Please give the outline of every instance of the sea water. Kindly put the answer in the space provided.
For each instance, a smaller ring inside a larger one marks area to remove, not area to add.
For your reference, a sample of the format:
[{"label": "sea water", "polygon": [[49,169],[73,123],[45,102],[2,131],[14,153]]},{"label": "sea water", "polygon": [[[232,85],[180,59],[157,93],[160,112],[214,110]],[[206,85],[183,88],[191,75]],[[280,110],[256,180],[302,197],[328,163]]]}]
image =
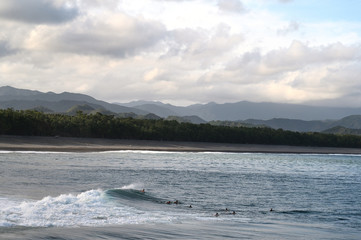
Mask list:
[{"label": "sea water", "polygon": [[127,151],[84,153],[26,152],[8,152],[2,151],[0,157],[0,239],[231,239],[361,239],[361,156],[356,155],[263,154],[166,152],[136,151]]}]

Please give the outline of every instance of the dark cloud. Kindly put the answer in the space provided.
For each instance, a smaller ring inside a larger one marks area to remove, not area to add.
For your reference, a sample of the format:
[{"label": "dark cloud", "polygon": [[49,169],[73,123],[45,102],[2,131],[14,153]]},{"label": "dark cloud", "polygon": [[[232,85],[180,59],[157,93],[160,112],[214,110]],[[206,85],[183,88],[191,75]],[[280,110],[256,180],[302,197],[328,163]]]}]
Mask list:
[{"label": "dark cloud", "polygon": [[293,21],[291,22],[290,22],[288,26],[285,27],[278,30],[277,33],[280,35],[286,35],[292,32],[298,31],[300,26],[298,25],[300,24],[294,21]]},{"label": "dark cloud", "polygon": [[78,9],[73,6],[71,7],[64,4],[58,4],[54,1],[44,0],[1,0],[0,5],[0,18],[16,21],[27,23],[38,24],[56,24],[65,22],[70,21],[76,17],[79,13]]},{"label": "dark cloud", "polygon": [[192,1],[196,1],[194,0],[156,0],[154,1],[167,2],[181,2]]},{"label": "dark cloud", "polygon": [[167,34],[165,27],[161,23],[153,21],[147,21],[141,18],[135,18],[125,15],[119,15],[106,20],[102,19],[93,19],[73,25],[67,26],[54,32],[52,28],[44,31],[35,32],[29,46],[39,48],[60,52],[67,52],[85,55],[105,55],[122,58],[134,55],[155,45],[165,38]]},{"label": "dark cloud", "polygon": [[10,47],[6,41],[4,41],[0,40],[0,58],[3,57],[13,54],[16,52],[14,49],[10,48]]},{"label": "dark cloud", "polygon": [[228,12],[232,12],[241,13],[246,11],[241,1],[239,0],[218,0],[218,6],[220,10]]}]

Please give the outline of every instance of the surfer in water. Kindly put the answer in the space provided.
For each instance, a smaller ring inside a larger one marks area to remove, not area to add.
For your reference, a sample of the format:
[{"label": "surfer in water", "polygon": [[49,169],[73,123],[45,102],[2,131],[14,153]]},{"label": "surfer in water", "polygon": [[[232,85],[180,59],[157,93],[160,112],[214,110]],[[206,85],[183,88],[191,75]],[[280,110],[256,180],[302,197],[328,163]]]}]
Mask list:
[{"label": "surfer in water", "polygon": [[143,189],[139,191],[142,193],[145,193],[145,189]]},{"label": "surfer in water", "polygon": [[213,216],[218,217],[219,216],[218,212]]}]

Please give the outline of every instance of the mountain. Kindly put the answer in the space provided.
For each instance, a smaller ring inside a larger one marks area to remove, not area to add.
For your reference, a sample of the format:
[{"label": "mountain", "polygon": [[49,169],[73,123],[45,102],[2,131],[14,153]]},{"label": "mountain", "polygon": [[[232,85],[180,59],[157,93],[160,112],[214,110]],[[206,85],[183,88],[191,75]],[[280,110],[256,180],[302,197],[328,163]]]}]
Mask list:
[{"label": "mountain", "polygon": [[[12,96],[16,97],[14,98],[15,100],[17,96],[18,97],[27,96],[31,96],[39,94],[41,94],[41,92],[37,91],[27,90],[23,89],[19,89],[8,86],[3,86],[5,87],[0,87],[0,98],[1,100],[2,96],[8,97]],[[10,100],[9,98],[8,100]]]},{"label": "mountain", "polygon": [[175,106],[168,104],[163,104],[156,102],[143,102],[139,105],[133,102],[132,107],[140,110],[152,112],[162,117],[173,116],[189,116],[196,115],[205,120],[206,121],[234,121],[250,119],[254,119],[267,120],[275,118],[292,119],[297,119],[305,121],[333,119],[339,119],[349,115],[361,114],[361,108],[350,108],[332,107],[310,106],[297,104],[265,103],[258,103],[243,101],[235,103],[230,103],[218,104],[213,102],[205,104],[197,104],[184,107]]},{"label": "mountain", "polygon": [[50,109],[46,108],[42,106],[37,106],[39,107],[36,107],[32,109],[29,110],[32,110],[44,113],[50,113],[54,112]]},{"label": "mountain", "polygon": [[95,109],[101,109],[103,108],[115,113],[128,113],[132,112],[136,114],[140,114],[145,115],[149,113],[149,112],[134,108],[122,106],[115,104],[108,103],[104,101],[98,100],[90,96],[82,94],[65,92],[58,94],[52,92],[44,93],[42,92],[15,88],[8,86],[0,87],[0,108],[28,109],[33,109],[37,107],[41,107],[49,109],[55,112],[66,112],[70,108],[76,105],[88,105]]},{"label": "mountain", "polygon": [[67,110],[66,113],[71,115],[75,115],[80,111],[86,114],[89,114],[96,110],[93,107],[86,104],[82,104],[84,105],[76,105]]},{"label": "mountain", "polygon": [[142,119],[155,120],[159,120],[162,118],[152,113],[150,113],[146,115],[139,115],[134,118]]},{"label": "mountain", "polygon": [[[361,108],[322,107],[293,104],[267,103],[268,102],[258,103],[244,101],[233,103],[228,103],[220,104],[213,102],[205,104],[196,104],[188,106],[176,106],[153,101],[138,101],[120,104],[114,104],[99,100],[87,95],[75,93],[64,92],[59,94],[51,92],[44,93],[44,92],[15,88],[8,86],[0,87],[0,108],[29,109],[39,109],[44,112],[65,113],[74,107],[73,113],[82,108],[78,106],[86,106],[90,109],[81,110],[84,112],[94,113],[99,112],[105,114],[113,114],[122,117],[144,118],[157,119],[160,117],[165,119],[169,118],[182,122],[202,123],[213,121],[218,125],[223,124],[237,126],[266,126],[277,129],[280,128],[287,130],[304,132],[323,131],[338,126],[353,129],[361,129]],[[236,120],[235,124],[229,123]]]},{"label": "mountain", "polygon": [[171,120],[169,121],[173,120],[177,121],[181,123],[187,123],[200,124],[207,123],[206,121],[202,119],[197,116],[181,116],[183,117],[177,116],[169,116],[165,119],[167,120]]},{"label": "mountain", "polygon": [[256,126],[265,126],[270,127],[276,129],[280,129],[293,131],[304,132],[318,132],[322,131],[331,127],[334,121],[328,120],[330,121],[308,121],[295,119],[273,118],[275,119],[265,120],[250,119],[243,121],[239,121],[245,124],[250,124]]},{"label": "mountain", "polygon": [[361,115],[351,115],[338,120],[313,121],[308,121],[293,119],[288,119],[276,118],[268,120],[264,120],[250,119],[243,121],[239,122],[255,125],[253,126],[265,126],[270,127],[276,129],[281,128],[285,130],[295,131],[302,132],[321,132],[329,130],[330,131],[343,131],[337,128],[350,129],[361,129]]},{"label": "mountain", "polygon": [[334,134],[345,135],[361,135],[361,129],[354,129],[346,128],[341,126],[338,126],[322,131],[322,133]]},{"label": "mountain", "polygon": [[333,127],[339,126],[351,129],[361,129],[361,115],[352,115],[345,117],[339,120],[333,122],[331,125]]},{"label": "mountain", "polygon": [[159,116],[163,118],[167,118],[169,116],[178,115],[180,114],[172,110],[172,107],[168,106],[165,104],[156,104],[146,103],[148,104],[137,105],[132,108],[135,108],[144,111],[150,112]]}]

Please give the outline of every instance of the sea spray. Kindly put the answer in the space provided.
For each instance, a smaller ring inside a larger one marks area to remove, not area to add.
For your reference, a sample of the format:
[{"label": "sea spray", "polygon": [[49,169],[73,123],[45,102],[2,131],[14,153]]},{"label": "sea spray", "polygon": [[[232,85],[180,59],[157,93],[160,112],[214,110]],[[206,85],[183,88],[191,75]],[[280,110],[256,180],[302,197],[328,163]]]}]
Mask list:
[{"label": "sea spray", "polygon": [[17,207],[14,202],[8,201],[8,207],[1,209],[1,222],[2,226],[12,225],[17,226],[46,227],[53,226],[91,226],[109,224],[116,224],[128,222],[134,222],[134,219],[129,218],[129,216],[140,214],[140,212],[127,206],[116,205],[103,196],[106,194],[101,190],[90,190],[77,195],[71,194],[65,194],[55,197],[48,196],[38,201],[31,201],[29,200],[21,202]]},{"label": "sea spray", "polygon": [[173,214],[162,210],[150,211],[135,208],[134,205],[128,205],[124,199],[124,195],[129,201],[129,196],[136,200],[156,204],[161,203],[159,199],[152,197],[140,197],[136,194],[138,190],[128,188],[137,184],[131,184],[120,189],[100,190],[102,189],[91,190],[78,194],[63,194],[56,197],[47,196],[38,201],[30,200],[19,202],[7,199],[1,199],[2,206],[6,206],[1,208],[0,227],[18,226],[33,227],[60,227],[95,226],[151,223],[166,223],[174,221],[178,222],[189,214]]}]

